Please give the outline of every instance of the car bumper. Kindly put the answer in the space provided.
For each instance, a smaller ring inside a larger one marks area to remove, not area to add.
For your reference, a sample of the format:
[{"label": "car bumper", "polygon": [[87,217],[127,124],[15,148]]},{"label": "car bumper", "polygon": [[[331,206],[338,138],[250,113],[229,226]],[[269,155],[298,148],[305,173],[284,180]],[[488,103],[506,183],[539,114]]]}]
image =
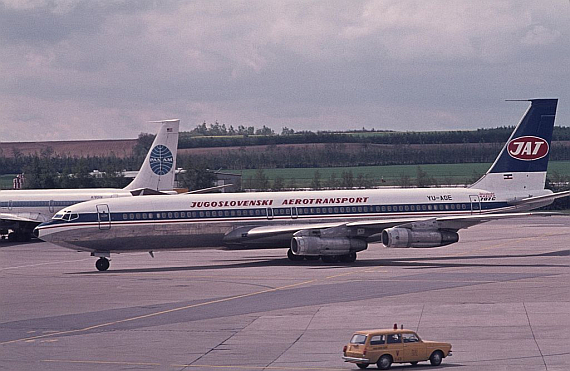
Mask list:
[{"label": "car bumper", "polygon": [[369,364],[370,362],[370,360],[366,358],[360,358],[354,357],[342,356],[342,357],[345,362],[360,363],[365,363]]}]

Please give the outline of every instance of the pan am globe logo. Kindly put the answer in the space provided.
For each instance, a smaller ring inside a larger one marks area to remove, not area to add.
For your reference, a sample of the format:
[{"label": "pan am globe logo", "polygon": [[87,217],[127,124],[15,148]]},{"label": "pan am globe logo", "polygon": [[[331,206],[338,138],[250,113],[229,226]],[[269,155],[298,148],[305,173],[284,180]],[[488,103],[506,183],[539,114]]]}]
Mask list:
[{"label": "pan am globe logo", "polygon": [[157,145],[152,149],[149,160],[150,162],[150,166],[153,172],[158,175],[164,175],[168,173],[171,169],[173,165],[173,156],[170,150],[166,146],[162,145]]},{"label": "pan am globe logo", "polygon": [[546,156],[549,151],[549,146],[547,141],[542,138],[534,136],[524,136],[513,139],[507,145],[508,154],[512,157],[519,160],[528,161],[537,160]]}]

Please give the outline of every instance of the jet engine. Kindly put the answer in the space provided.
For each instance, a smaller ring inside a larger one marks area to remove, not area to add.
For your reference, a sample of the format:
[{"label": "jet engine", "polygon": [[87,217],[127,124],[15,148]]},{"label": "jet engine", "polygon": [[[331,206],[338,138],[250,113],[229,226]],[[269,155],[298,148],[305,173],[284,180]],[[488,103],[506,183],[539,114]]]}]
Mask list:
[{"label": "jet engine", "polygon": [[301,236],[297,237],[293,237],[291,241],[291,250],[294,255],[309,256],[338,256],[360,251],[367,249],[367,242],[362,240],[351,238],[343,237],[329,238],[325,238],[313,236]]},{"label": "jet engine", "polygon": [[384,229],[382,235],[382,242],[386,247],[393,248],[426,248],[443,246],[458,242],[459,236],[457,232],[442,230],[416,230],[399,227]]}]

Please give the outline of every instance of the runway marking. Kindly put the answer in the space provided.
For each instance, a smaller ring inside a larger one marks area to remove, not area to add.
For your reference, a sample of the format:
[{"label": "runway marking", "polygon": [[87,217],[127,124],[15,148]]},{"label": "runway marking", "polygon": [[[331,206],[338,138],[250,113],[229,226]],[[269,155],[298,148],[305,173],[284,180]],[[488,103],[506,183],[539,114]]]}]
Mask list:
[{"label": "runway marking", "polygon": [[[266,293],[278,291],[308,284],[318,281],[320,279],[314,279],[297,283],[250,293],[238,295],[226,298],[208,301],[206,302],[179,307],[147,314],[123,319],[99,324],[79,329],[62,331],[46,334],[0,342],[0,345],[5,345],[20,342],[29,342],[38,339],[53,336],[66,335],[79,333],[123,323],[154,317],[183,310],[219,303]],[[333,278],[337,276],[330,276]]]},{"label": "runway marking", "polygon": [[[169,367],[178,368],[182,367],[189,368],[209,368],[232,369],[244,369],[267,370],[301,370],[299,371],[308,370],[347,370],[344,368],[316,367],[296,366],[259,366],[237,365],[216,365],[194,364],[170,364]],[[115,365],[140,366],[164,366],[163,364],[151,362],[139,362],[117,361],[89,360],[67,360],[45,359],[40,362],[59,363],[84,364]]]}]

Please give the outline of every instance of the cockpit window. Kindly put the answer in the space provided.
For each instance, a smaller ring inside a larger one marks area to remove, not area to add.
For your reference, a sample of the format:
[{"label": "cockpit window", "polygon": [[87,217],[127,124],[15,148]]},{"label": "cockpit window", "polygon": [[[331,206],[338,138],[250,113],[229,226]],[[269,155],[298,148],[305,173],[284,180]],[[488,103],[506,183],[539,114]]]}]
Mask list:
[{"label": "cockpit window", "polygon": [[74,220],[79,218],[79,216],[77,213],[73,213],[70,211],[67,211],[63,212],[59,212],[55,215],[52,218],[52,219],[57,220],[62,220],[69,221]]},{"label": "cockpit window", "polygon": [[63,219],[64,214],[63,212],[59,212],[55,214],[52,218],[52,219],[57,220]]}]

